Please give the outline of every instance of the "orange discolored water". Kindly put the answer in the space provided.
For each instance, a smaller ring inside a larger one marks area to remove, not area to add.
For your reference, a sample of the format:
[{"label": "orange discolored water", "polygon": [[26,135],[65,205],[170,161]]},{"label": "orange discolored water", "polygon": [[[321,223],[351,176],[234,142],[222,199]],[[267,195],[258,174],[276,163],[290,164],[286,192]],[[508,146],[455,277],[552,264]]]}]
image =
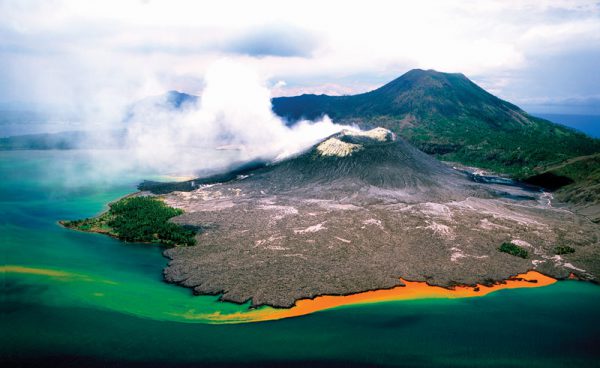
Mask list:
[{"label": "orange discolored water", "polygon": [[446,288],[429,285],[425,282],[408,281],[401,279],[405,286],[400,286],[389,289],[376,290],[341,296],[331,296],[327,295],[315,297],[314,299],[304,299],[298,300],[293,308],[285,309],[265,307],[237,313],[227,314],[216,313],[200,315],[196,314],[178,315],[187,319],[194,319],[201,318],[216,323],[232,323],[265,321],[300,316],[324,310],[347,305],[403,300],[443,298],[464,298],[484,296],[495,291],[505,289],[538,287],[550,285],[558,281],[535,271],[531,271],[512,277],[506,281],[497,283],[491,286],[480,285],[472,286],[458,286],[451,288]]}]

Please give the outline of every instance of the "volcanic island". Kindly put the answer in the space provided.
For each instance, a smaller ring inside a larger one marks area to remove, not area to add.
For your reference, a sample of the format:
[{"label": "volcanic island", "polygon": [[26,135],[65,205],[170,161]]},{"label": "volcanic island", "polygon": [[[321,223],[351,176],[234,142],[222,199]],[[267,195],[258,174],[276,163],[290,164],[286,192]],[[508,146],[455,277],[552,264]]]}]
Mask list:
[{"label": "volcanic island", "polygon": [[368,131],[345,130],[320,142],[301,154],[279,161],[237,170],[227,174],[175,183],[143,182],[135,196],[151,196],[178,210],[168,222],[195,231],[195,245],[170,247],[163,252],[170,260],[163,273],[166,281],[190,288],[198,295],[220,295],[220,300],[257,306],[290,307],[298,300],[324,295],[346,295],[401,286],[404,280],[425,282],[430,285],[450,288],[460,285],[490,285],[533,270],[558,279],[572,277],[596,282],[600,273],[600,230],[593,222],[564,208],[554,208],[544,192],[515,186],[478,182],[466,171],[456,169],[420,151],[387,129],[376,128]]}]

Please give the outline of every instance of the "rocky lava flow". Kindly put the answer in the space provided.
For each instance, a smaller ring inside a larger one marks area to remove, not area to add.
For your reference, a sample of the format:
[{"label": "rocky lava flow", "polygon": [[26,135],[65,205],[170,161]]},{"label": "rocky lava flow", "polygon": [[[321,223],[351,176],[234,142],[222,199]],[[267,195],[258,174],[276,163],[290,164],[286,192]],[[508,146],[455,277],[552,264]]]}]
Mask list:
[{"label": "rocky lava flow", "polygon": [[[168,249],[165,253],[171,260],[163,273],[167,281],[192,288],[198,294],[222,294],[223,300],[241,303],[251,300],[253,305],[292,306],[296,300],[326,294],[339,295],[402,285],[400,278],[448,287],[459,284],[489,284],[532,269],[561,279],[573,274],[582,279],[596,280],[600,272],[600,232],[598,226],[585,218],[563,209],[552,208],[539,194],[501,196],[495,186],[473,182],[464,174],[419,151],[389,131],[378,128],[368,132],[343,132],[329,138],[297,157],[250,170],[232,180],[200,187],[193,181],[171,187],[167,184],[150,186],[151,190],[162,193],[168,205],[184,209],[186,213],[173,219],[176,223],[200,226],[197,246]],[[530,255],[525,259],[499,252],[498,247],[504,242],[511,242],[527,250]],[[569,244],[576,252],[566,255],[555,255],[555,247]]]}]

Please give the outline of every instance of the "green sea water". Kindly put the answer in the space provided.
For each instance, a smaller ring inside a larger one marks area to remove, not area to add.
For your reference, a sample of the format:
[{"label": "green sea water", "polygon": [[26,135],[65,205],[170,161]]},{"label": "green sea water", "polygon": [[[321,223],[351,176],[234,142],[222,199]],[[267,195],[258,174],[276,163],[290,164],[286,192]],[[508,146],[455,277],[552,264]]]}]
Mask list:
[{"label": "green sea water", "polygon": [[[156,246],[123,243],[102,235],[77,232],[61,228],[56,221],[93,216],[103,210],[108,202],[135,190],[135,185],[149,173],[131,172],[117,176],[95,175],[96,168],[78,151],[0,152],[0,260],[7,271],[2,274],[0,355],[2,366],[83,366],[87,367],[246,366],[468,366],[525,367],[600,366],[600,286],[568,280],[544,288],[502,290],[480,298],[401,301],[340,307],[300,317],[268,322],[223,325],[207,324],[202,315],[245,313],[249,307],[220,302],[214,296],[193,296],[189,290],[162,282],[161,272],[167,261]],[[199,316],[191,321],[183,316]]]}]

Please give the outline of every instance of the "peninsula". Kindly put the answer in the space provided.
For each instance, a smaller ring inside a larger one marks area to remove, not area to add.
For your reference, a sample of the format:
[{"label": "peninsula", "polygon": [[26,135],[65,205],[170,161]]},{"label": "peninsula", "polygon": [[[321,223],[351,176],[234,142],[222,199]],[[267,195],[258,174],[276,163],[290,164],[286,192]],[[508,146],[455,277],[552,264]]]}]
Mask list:
[{"label": "peninsula", "polygon": [[[231,180],[198,187],[194,181],[173,184],[145,183],[142,189],[159,193],[169,206],[182,209],[186,212],[172,219],[176,224],[201,227],[205,230],[196,236],[198,245],[191,247],[177,247],[166,250],[165,255],[171,259],[163,274],[167,281],[191,288],[198,294],[221,294],[221,300],[243,303],[251,299],[253,306],[292,307],[297,300],[323,295],[343,295],[404,285],[401,279],[448,287],[480,284],[489,285],[532,270],[560,279],[570,276],[595,281],[600,273],[600,228],[588,219],[566,210],[551,207],[540,193],[514,187],[474,182],[466,173],[456,170],[415,148],[389,130],[379,128],[366,132],[344,131],[327,139],[296,157],[250,170]],[[559,250],[566,244],[575,251],[566,254]],[[523,250],[513,255],[512,248]]]}]

